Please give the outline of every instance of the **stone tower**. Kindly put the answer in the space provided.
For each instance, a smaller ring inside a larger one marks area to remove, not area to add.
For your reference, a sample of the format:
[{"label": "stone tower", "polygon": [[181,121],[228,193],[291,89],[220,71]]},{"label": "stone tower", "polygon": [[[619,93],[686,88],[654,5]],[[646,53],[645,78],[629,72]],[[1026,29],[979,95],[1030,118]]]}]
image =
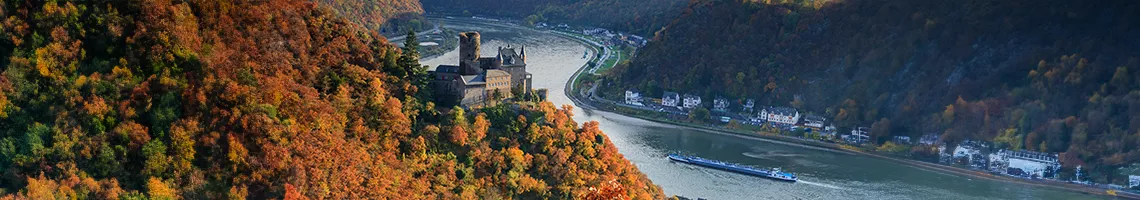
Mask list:
[{"label": "stone tower", "polygon": [[459,60],[460,68],[460,74],[465,75],[474,75],[479,74],[483,71],[479,67],[478,60],[480,57],[480,34],[477,32],[463,32],[459,34],[460,62]]},{"label": "stone tower", "polygon": [[478,59],[480,55],[479,53],[480,49],[480,34],[477,32],[464,32],[459,34],[460,57],[461,61],[474,61]]}]

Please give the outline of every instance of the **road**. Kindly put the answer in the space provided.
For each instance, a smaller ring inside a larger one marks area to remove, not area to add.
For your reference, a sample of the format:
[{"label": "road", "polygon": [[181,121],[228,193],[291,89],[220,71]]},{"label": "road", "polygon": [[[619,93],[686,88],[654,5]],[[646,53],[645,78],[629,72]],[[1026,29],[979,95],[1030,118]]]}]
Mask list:
[{"label": "road", "polygon": [[[434,27],[430,30],[423,31],[415,33],[417,34],[415,35],[425,35],[432,32],[439,31],[440,29],[439,23],[433,23]],[[403,41],[406,37],[406,35],[402,35],[394,37],[389,37],[388,39],[390,43],[402,44],[403,43],[398,43],[395,41]]]}]

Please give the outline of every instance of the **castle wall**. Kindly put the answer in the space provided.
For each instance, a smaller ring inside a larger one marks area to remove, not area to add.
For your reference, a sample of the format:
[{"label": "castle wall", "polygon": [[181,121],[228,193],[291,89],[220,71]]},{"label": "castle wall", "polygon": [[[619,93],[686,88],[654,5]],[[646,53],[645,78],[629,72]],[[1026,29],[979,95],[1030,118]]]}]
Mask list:
[{"label": "castle wall", "polygon": [[459,103],[463,106],[471,107],[481,105],[486,99],[486,90],[484,85],[477,85],[475,86],[468,86],[464,89],[462,101]]},{"label": "castle wall", "polygon": [[529,81],[526,77],[527,75],[526,69],[525,65],[515,65],[513,66],[504,66],[502,69],[511,75],[511,79],[512,87],[523,87],[523,89],[527,90],[531,89]]},{"label": "castle wall", "polygon": [[497,91],[499,92],[502,98],[509,98],[512,96],[510,91],[513,86],[511,80],[512,79],[511,75],[504,71],[500,70],[488,70],[486,80],[487,97],[488,99],[492,98],[494,93]]}]

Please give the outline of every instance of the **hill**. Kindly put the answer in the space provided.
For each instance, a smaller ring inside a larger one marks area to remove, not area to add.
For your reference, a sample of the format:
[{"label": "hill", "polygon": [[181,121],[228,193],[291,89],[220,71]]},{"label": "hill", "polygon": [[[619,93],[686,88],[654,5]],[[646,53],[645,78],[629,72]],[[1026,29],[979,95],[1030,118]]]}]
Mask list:
[{"label": "hill", "polygon": [[327,0],[316,1],[319,5],[326,6],[336,13],[334,15],[362,25],[369,30],[375,30],[385,35],[397,35],[405,33],[409,30],[426,30],[432,28],[421,15],[424,11],[419,0],[367,0],[349,1]]},{"label": "hill", "polygon": [[621,155],[594,122],[575,123],[568,108],[558,109],[549,102],[529,102],[471,111],[457,109],[439,113],[421,88],[426,77],[415,50],[394,48],[382,37],[314,3],[294,0],[244,1],[159,1],[133,3],[29,1],[0,1],[0,67],[0,196],[34,199],[245,199],[309,199],[527,199],[617,197],[663,198],[662,192]]},{"label": "hill", "polygon": [[992,141],[1009,148],[1062,153],[1066,174],[1079,164],[1092,171],[1099,182],[1122,183],[1124,176],[1117,170],[1140,160],[1140,80],[1139,41],[1140,28],[1135,25],[1140,15],[1132,10],[1140,8],[1136,2],[1087,3],[1056,1],[890,1],[868,0],[825,1],[751,1],[699,0],[692,3],[628,64],[616,67],[606,78],[620,84],[606,94],[615,95],[626,88],[638,88],[655,97],[667,90],[698,94],[710,99],[718,95],[740,100],[755,97],[760,105],[790,106],[833,119],[842,127],[876,127],[872,133],[879,142],[896,135],[917,137],[927,133],[941,134],[943,140],[951,143],[968,139]]},{"label": "hill", "polygon": [[645,35],[649,35],[658,30],[677,16],[686,4],[687,0],[587,0],[583,1],[575,0],[422,0],[424,7],[430,12],[448,13],[454,15],[468,15],[501,16],[540,22],[547,21],[554,21],[594,27],[599,27]]}]

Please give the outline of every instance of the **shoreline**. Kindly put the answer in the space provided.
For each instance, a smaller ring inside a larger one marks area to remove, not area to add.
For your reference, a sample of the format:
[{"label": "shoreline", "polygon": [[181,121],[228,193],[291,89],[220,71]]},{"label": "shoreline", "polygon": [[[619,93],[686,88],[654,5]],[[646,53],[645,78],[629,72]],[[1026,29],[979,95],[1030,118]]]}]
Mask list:
[{"label": "shoreline", "polygon": [[[975,179],[981,179],[1006,183],[1013,183],[1028,186],[1067,191],[1082,194],[1121,199],[1140,199],[1140,195],[1123,191],[1111,190],[1090,187],[1062,182],[1036,181],[990,174],[982,171],[976,171],[968,169],[904,158],[895,157],[869,152],[843,148],[838,144],[774,135],[759,134],[747,131],[727,129],[705,125],[671,121],[653,117],[612,111],[605,109],[606,105],[593,105],[597,103],[584,98],[574,90],[579,86],[577,82],[582,73],[588,71],[588,65],[582,65],[571,75],[564,85],[563,91],[575,106],[587,110],[611,113],[623,116],[685,128],[699,130],[711,134],[716,134],[744,139],[801,147],[815,150],[826,151],[850,155],[860,155],[905,165],[922,170]],[[550,34],[580,43],[596,56],[601,48],[588,41],[557,31],[530,29],[536,31]],[[508,28],[521,28],[505,24],[490,22],[474,22],[483,25],[494,26]],[[440,19],[444,21],[453,21],[453,19]]]},{"label": "shoreline", "polygon": [[[810,141],[775,135],[768,135],[749,133],[743,131],[686,123],[663,120],[645,116],[607,111],[585,101],[572,89],[578,84],[575,83],[582,72],[586,70],[587,66],[583,64],[567,81],[563,91],[573,103],[581,108],[602,112],[606,112],[628,117],[687,128],[702,130],[709,133],[780,144],[853,155],[860,155],[889,161],[925,170],[959,176],[1030,186],[1064,190],[1077,193],[1094,195],[1106,197],[1113,197],[1131,199],[1140,199],[1140,195],[1121,191],[1105,190],[1060,182],[1044,182],[994,175],[988,173],[934,163],[930,163],[917,160],[893,157],[874,153],[843,148],[836,144],[817,141]],[[596,53],[596,47],[578,38],[556,33],[555,35],[581,43]]]}]

